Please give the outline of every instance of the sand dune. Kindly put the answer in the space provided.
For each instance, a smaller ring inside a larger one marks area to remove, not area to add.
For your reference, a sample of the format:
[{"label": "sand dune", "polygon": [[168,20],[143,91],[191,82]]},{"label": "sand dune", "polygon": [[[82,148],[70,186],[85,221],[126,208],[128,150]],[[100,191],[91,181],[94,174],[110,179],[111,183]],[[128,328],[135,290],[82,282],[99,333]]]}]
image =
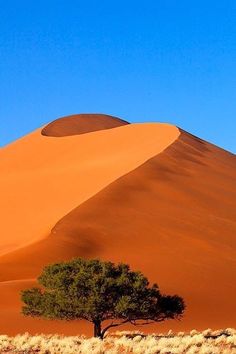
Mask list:
[{"label": "sand dune", "polygon": [[[15,238],[12,225],[3,243],[12,238],[15,244],[11,251],[0,257],[1,300],[0,315],[0,331],[11,334],[27,331],[34,332],[91,333],[91,329],[87,323],[68,324],[23,318],[20,314],[19,289],[29,286],[44,264],[76,256],[97,257],[108,260],[128,262],[134,269],[140,269],[165,292],[182,294],[187,303],[187,312],[181,323],[173,321],[146,328],[147,332],[172,328],[178,330],[229,327],[235,326],[236,314],[235,294],[236,290],[236,242],[235,235],[236,225],[235,190],[236,172],[235,156],[187,133],[169,125],[149,124],[136,125],[132,124],[113,129],[61,139],[42,137],[38,131],[6,148],[0,159],[5,165],[5,181],[9,181],[9,176],[26,176],[29,187],[27,194],[34,193],[31,203],[35,202],[24,220],[21,206],[25,200],[19,190],[19,183],[15,182],[14,194],[19,202],[11,214],[22,227],[21,237]],[[29,242],[32,235],[26,222],[30,215],[37,239],[28,246],[13,250]],[[32,152],[44,151],[46,158],[37,160],[32,158]],[[23,162],[17,166],[19,155],[24,157]],[[74,184],[71,191],[67,186],[72,180]],[[40,218],[34,217],[35,211],[40,212]],[[42,184],[40,180],[43,174],[47,176]],[[31,154],[27,149],[32,146]],[[44,204],[47,208],[41,212]],[[21,215],[15,215],[17,209]]]},{"label": "sand dune", "polygon": [[2,237],[0,245],[0,255],[5,253],[47,236],[51,229],[60,218],[92,196],[107,185],[126,173],[134,169],[151,157],[160,152],[175,140],[179,134],[178,129],[172,126],[163,124],[132,124],[117,128],[80,135],[57,138],[41,136],[41,129],[0,150],[0,166],[1,170],[0,181],[0,201]]}]

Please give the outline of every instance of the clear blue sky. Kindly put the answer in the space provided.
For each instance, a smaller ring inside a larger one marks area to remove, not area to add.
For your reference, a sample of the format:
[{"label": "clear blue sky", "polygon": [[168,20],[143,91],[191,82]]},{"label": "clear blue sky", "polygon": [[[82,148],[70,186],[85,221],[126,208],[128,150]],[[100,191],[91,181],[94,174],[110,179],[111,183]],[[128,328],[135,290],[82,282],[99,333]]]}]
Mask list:
[{"label": "clear blue sky", "polygon": [[133,122],[146,121],[161,121],[173,123],[232,152],[236,151],[236,0],[231,0],[190,0],[94,0],[47,0],[37,1],[15,0],[10,1],[0,0],[0,142],[1,146],[60,116],[84,112],[100,112],[118,116]]}]

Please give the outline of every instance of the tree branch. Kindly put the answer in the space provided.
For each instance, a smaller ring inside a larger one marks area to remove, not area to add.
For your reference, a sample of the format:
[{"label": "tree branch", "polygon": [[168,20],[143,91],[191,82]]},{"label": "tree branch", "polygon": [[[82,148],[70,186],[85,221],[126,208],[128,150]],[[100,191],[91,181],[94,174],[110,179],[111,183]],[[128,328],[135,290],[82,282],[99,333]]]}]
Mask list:
[{"label": "tree branch", "polygon": [[104,336],[104,335],[109,328],[116,327],[129,322],[131,321],[128,319],[126,320],[125,320],[119,323],[113,323],[113,322],[103,329],[101,333],[102,335],[103,338]]},{"label": "tree branch", "polygon": [[148,321],[140,323],[136,323],[135,321],[130,321],[130,323],[136,326],[143,325],[151,324],[157,322],[153,320],[152,321]]}]

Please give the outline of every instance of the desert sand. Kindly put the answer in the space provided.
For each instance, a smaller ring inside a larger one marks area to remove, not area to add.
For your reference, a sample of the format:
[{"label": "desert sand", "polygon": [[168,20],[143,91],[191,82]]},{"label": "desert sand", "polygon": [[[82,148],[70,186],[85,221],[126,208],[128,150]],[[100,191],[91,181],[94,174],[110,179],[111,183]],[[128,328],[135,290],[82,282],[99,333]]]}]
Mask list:
[{"label": "desert sand", "polygon": [[64,137],[42,136],[41,129],[0,150],[1,172],[1,223],[2,229],[0,267],[0,332],[9,334],[43,332],[47,333],[58,332],[68,334],[84,333],[91,334],[93,329],[83,321],[71,324],[24,318],[20,313],[19,291],[32,285],[45,264],[77,256],[96,258],[129,263],[133,269],[141,270],[153,282],[157,282],[163,292],[184,296],[187,306],[187,311],[182,321],[171,321],[142,329],[150,332],[167,329],[181,330],[230,327],[235,326],[236,314],[235,294],[236,290],[236,241],[235,237],[236,223],[235,199],[236,161],[234,155],[168,124],[147,123],[125,125],[111,129]]},{"label": "desert sand", "polygon": [[0,247],[0,255],[47,236],[57,221],[74,208],[79,205],[118,178],[131,171],[151,157],[162,151],[178,137],[179,133],[177,128],[169,125],[161,124],[132,124],[117,128],[73,136],[56,138],[43,136],[40,129],[0,150],[1,169],[0,186],[1,199],[0,203],[2,236]]}]

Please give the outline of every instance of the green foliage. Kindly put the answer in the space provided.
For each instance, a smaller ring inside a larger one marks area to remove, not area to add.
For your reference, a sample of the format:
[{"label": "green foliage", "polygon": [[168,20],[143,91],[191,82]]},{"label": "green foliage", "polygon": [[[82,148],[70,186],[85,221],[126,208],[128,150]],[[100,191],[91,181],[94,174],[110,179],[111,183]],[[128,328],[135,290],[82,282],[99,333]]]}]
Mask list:
[{"label": "green foliage", "polygon": [[[140,272],[131,271],[128,265],[124,264],[120,264],[116,265],[110,262],[104,262],[97,260],[86,260],[80,258],[69,261],[46,266],[38,279],[41,289],[33,288],[22,292],[22,301],[24,302],[23,313],[29,316],[37,316],[52,319],[58,319],[71,320],[84,319],[94,323],[95,330],[94,332],[95,336],[103,337],[107,329],[128,322],[134,324],[140,323],[145,324],[151,321],[159,322],[168,319],[172,319],[179,318],[183,313],[185,306],[183,300],[178,296],[167,296],[161,294],[156,284],[150,286],[147,278]],[[113,322],[101,331],[101,323],[105,320],[120,320],[116,323]]]}]

